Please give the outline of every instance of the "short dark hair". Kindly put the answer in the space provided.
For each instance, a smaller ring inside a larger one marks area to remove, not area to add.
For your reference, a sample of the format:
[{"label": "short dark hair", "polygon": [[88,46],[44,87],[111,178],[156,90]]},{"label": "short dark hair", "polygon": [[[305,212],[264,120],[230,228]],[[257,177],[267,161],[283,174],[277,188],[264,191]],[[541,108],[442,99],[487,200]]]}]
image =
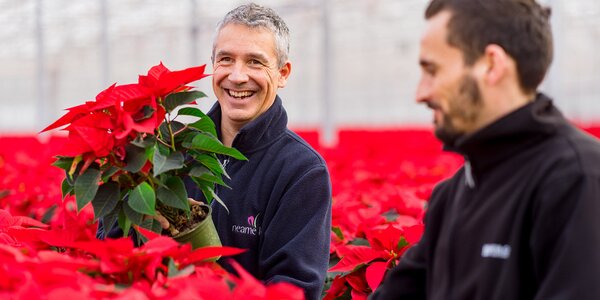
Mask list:
[{"label": "short dark hair", "polygon": [[428,19],[443,11],[448,11],[452,14],[448,24],[448,44],[458,48],[463,52],[465,64],[472,65],[484,52],[487,45],[495,44],[503,48],[516,62],[520,86],[527,93],[535,91],[544,78],[553,58],[552,34],[549,22],[550,8],[540,6],[535,0],[432,0],[426,10],[424,18]]}]

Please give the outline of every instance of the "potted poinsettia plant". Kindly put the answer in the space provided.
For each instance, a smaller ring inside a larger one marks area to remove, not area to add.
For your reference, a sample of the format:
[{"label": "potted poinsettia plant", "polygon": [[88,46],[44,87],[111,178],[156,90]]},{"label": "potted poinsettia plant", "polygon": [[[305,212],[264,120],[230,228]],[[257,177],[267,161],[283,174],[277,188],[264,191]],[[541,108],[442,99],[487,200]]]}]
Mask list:
[{"label": "potted poinsettia plant", "polygon": [[[114,84],[98,94],[95,100],[68,109],[67,113],[42,131],[46,131],[68,125],[63,129],[68,132],[68,138],[54,165],[65,170],[66,176],[62,184],[63,195],[75,195],[78,211],[91,202],[97,220],[102,218],[106,233],[118,225],[126,235],[138,226],[162,233],[161,225],[153,218],[145,217],[160,214],[169,221],[170,226],[166,233],[183,242],[189,241],[194,223],[206,219],[201,228],[206,242],[192,242],[193,247],[209,244],[221,245],[210,217],[210,206],[189,201],[184,182],[188,179],[199,187],[209,204],[213,199],[223,204],[214,191],[214,185],[224,185],[223,176],[228,176],[216,155],[224,155],[243,160],[247,159],[236,149],[225,146],[218,140],[214,122],[198,108],[186,106],[207,95],[194,89],[187,84],[205,77],[205,65],[172,72],[161,63],[150,69],[146,75],[140,75],[137,83],[121,85]],[[181,116],[192,121],[184,122],[179,120]],[[143,242],[144,236],[138,233],[139,242]]]}]

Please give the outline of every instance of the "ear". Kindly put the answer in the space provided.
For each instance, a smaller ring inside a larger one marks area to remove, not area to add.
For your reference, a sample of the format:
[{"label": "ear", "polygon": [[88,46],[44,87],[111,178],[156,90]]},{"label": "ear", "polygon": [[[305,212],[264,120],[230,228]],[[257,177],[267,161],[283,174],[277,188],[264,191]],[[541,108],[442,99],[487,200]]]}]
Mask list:
[{"label": "ear", "polygon": [[483,76],[485,82],[490,85],[496,85],[503,79],[510,74],[516,74],[516,69],[514,73],[510,69],[512,66],[514,69],[514,64],[511,64],[512,59],[501,46],[495,44],[490,44],[485,48],[483,56],[484,72]]},{"label": "ear", "polygon": [[279,70],[280,77],[279,80],[278,84],[278,88],[282,88],[286,86],[287,80],[291,72],[291,63],[290,61],[286,61],[286,62]]}]

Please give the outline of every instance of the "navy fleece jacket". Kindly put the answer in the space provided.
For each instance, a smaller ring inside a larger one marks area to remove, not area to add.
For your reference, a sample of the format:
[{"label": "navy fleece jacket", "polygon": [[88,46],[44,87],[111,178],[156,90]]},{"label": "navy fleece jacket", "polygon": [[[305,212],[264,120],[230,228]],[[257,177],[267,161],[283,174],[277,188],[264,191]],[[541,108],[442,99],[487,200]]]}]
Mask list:
[{"label": "navy fleece jacket", "polygon": [[[229,212],[216,201],[212,202],[212,216],[223,245],[248,249],[248,251],[233,258],[257,278],[267,283],[285,281],[303,288],[308,299],[319,299],[328,267],[331,219],[331,188],[329,174],[325,163],[321,156],[301,138],[287,128],[287,115],[278,96],[273,105],[263,114],[243,127],[234,139],[233,146],[244,154],[249,160],[222,159],[231,180],[225,180],[231,188],[218,187],[217,193],[227,206]],[[212,118],[220,134],[221,110],[217,102],[208,114]],[[188,193],[191,198],[202,199],[202,192],[193,185],[188,183]]]}]

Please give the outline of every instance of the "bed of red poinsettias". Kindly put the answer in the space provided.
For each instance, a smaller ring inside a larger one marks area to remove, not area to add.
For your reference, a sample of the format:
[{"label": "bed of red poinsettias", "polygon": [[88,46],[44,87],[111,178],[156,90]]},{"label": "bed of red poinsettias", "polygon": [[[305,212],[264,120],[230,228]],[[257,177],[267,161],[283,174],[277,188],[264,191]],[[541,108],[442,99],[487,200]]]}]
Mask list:
[{"label": "bed of red poinsettias", "polygon": [[[231,248],[205,248],[194,251],[167,238],[147,233],[152,240],[141,248],[134,248],[130,239],[99,241],[94,238],[96,229],[92,207],[87,207],[77,214],[73,198],[62,199],[60,189],[63,171],[51,166],[53,155],[64,139],[59,137],[46,138],[42,141],[33,135],[18,137],[0,136],[0,298],[28,299],[33,298],[64,299],[68,297],[86,298],[161,299],[184,298],[207,299],[303,299],[302,290],[287,284],[264,285],[240,269],[237,276],[229,274],[213,263],[204,261],[208,257],[235,255],[242,250]],[[328,275],[326,299],[363,299],[378,286],[386,270],[397,263],[402,253],[419,239],[423,230],[422,221],[428,198],[434,185],[454,172],[463,161],[460,157],[442,152],[440,144],[428,130],[398,130],[394,131],[344,131],[340,133],[338,146],[331,148],[319,148],[314,131],[301,134],[323,154],[330,169],[334,193],[330,271]],[[598,137],[600,128],[589,128]]]}]

